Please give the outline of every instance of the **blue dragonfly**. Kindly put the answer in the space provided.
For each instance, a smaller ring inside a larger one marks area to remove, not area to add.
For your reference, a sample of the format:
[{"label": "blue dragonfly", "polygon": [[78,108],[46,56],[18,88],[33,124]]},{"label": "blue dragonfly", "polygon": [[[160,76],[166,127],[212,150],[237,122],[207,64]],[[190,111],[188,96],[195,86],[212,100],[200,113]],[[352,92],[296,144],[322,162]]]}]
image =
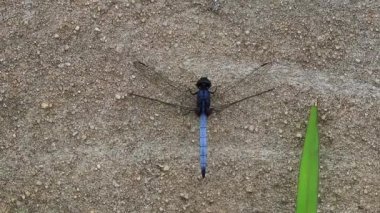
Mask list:
[{"label": "blue dragonfly", "polygon": [[[181,85],[177,82],[171,80],[162,73],[147,65],[140,61],[134,61],[133,65],[138,72],[137,74],[142,76],[147,80],[166,92],[166,97],[170,96],[173,97],[170,101],[131,92],[128,95],[144,99],[161,104],[182,109],[188,112],[195,112],[199,119],[199,158],[202,177],[204,178],[206,174],[208,146],[207,135],[207,120],[213,111],[220,112],[232,106],[247,100],[271,91],[276,88],[267,89],[254,94],[247,95],[243,97],[238,97],[238,94],[244,94],[244,91],[248,88],[252,88],[252,78],[256,72],[264,68],[268,68],[271,62],[265,63],[255,68],[243,78],[224,86],[220,90],[218,85],[213,91],[211,90],[212,84],[210,80],[206,77],[202,77],[197,80],[195,85],[197,90],[194,92],[186,86]],[[221,99],[226,95],[227,99],[215,106],[211,104],[213,95],[214,97]],[[196,95],[196,101],[191,97]],[[232,102],[227,100],[233,98]],[[179,102],[173,100],[183,100]]]}]

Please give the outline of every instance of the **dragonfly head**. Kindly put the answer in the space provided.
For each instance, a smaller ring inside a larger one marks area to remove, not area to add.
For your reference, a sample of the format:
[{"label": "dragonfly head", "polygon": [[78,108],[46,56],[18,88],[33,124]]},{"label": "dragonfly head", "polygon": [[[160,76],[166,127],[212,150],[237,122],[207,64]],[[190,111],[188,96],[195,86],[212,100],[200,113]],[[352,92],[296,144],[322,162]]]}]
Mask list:
[{"label": "dragonfly head", "polygon": [[196,85],[198,89],[209,89],[211,86],[211,81],[206,77],[202,77],[197,81]]}]

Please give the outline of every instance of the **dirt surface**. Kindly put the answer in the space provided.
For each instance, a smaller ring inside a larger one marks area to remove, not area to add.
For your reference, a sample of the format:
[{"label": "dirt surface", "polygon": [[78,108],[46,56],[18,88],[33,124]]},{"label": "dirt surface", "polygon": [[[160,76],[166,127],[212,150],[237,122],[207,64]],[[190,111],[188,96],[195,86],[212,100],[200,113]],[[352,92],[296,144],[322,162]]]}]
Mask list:
[{"label": "dirt surface", "polygon": [[[0,212],[294,212],[299,161],[309,108],[315,100],[319,99],[320,131],[320,212],[380,212],[380,111],[380,4],[379,0],[283,1],[221,1],[221,6],[215,13],[209,10],[212,1],[118,0],[99,0],[17,1],[3,0],[0,4]],[[207,75],[218,85],[234,81],[262,63],[272,61],[270,69],[258,75],[257,80],[250,80],[250,89],[258,91],[276,87],[272,92],[210,116],[209,129],[209,164],[206,179],[201,178],[198,157],[198,119],[194,114],[183,115],[178,110],[125,95],[131,90],[147,94],[162,94],[161,90],[140,77],[132,65],[133,60],[141,60],[181,83],[193,84],[186,75]]]}]

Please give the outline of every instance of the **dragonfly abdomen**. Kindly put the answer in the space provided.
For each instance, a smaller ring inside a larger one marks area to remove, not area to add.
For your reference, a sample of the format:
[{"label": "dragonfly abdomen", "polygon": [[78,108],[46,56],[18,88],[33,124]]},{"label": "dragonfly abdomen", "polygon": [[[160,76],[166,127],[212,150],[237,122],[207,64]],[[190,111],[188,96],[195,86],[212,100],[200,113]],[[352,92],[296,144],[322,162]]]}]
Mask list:
[{"label": "dragonfly abdomen", "polygon": [[200,118],[200,139],[199,143],[200,157],[200,162],[202,177],[204,178],[206,173],[207,161],[207,114],[205,113],[201,113]]}]

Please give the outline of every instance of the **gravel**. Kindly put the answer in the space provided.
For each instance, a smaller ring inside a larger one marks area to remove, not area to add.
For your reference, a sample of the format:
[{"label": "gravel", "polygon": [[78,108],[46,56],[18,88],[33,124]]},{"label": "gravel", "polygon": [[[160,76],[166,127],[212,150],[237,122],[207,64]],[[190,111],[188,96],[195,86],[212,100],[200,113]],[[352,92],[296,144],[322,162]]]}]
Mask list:
[{"label": "gravel", "polygon": [[[300,152],[310,106],[318,99],[320,117],[320,212],[378,212],[380,208],[379,196],[380,188],[379,106],[380,102],[380,24],[379,1],[203,1],[88,0],[68,1],[18,1],[4,0],[0,6],[0,212],[294,212]],[[245,85],[239,83],[240,93],[212,99],[216,105],[221,98],[231,101],[241,95],[248,95],[274,87],[272,92],[244,102],[210,116],[207,178],[201,178],[199,165],[198,134],[198,120],[196,115],[127,95],[131,92],[185,104],[186,100],[174,89],[168,92],[154,80],[148,81],[131,65],[134,60],[140,60],[172,79],[194,89],[194,81],[201,76],[208,76],[215,86],[237,81],[262,63],[272,62],[270,66],[257,72]]]}]

